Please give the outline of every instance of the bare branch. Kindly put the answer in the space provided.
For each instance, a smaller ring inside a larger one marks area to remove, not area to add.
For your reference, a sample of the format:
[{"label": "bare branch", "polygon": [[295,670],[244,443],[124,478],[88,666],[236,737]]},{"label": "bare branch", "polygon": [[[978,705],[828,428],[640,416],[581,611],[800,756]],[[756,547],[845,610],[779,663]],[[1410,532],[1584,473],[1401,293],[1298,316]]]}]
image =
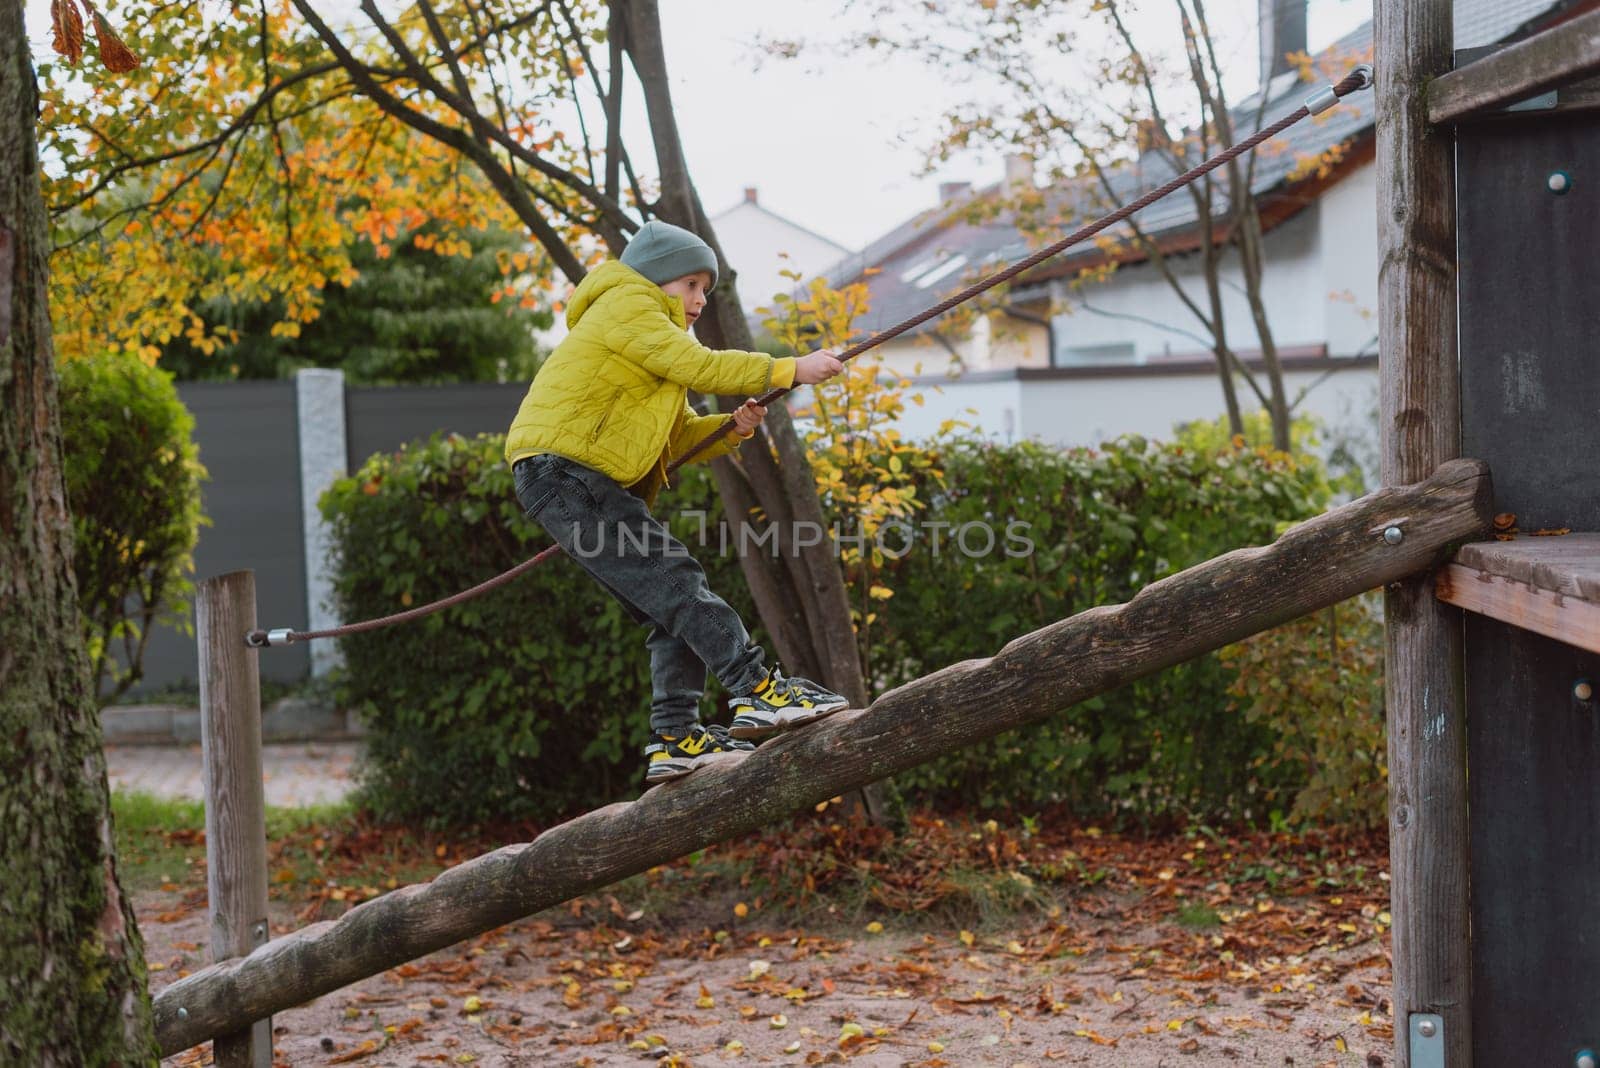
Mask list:
[{"label": "bare branch", "polygon": [[[292,257],[295,246],[294,233],[293,201],[294,197],[293,173],[283,142],[273,100],[269,97],[266,104],[267,117],[278,159],[285,178],[286,191],[283,197],[285,244]],[[270,51],[269,18],[265,0],[260,1],[260,44],[264,81],[269,84],[273,78]]]},{"label": "bare branch", "polygon": [[[604,233],[607,226],[620,228],[627,218],[621,207],[588,182],[530,150],[505,131],[490,123],[472,101],[457,94],[434,77],[425,65],[378,9],[375,0],[362,0],[360,8],[388,42],[406,71],[418,85],[457,113],[474,129],[475,139],[487,149],[486,141],[491,141],[555,182],[568,186],[596,207],[602,216],[596,227]],[[296,0],[297,7],[304,11],[308,5]]]},{"label": "bare branch", "polygon": [[[489,81],[491,94],[495,105],[496,115],[501,128],[510,130],[510,118],[501,86],[494,73],[493,64],[489,57],[487,42],[485,42],[485,62],[484,69]],[[479,22],[477,9],[470,0],[462,0],[475,32],[481,34],[482,28]],[[517,164],[515,158],[507,165],[512,176],[517,176]],[[508,77],[510,72],[502,49],[499,56],[499,61],[506,70]]]},{"label": "bare branch", "polygon": [[558,6],[605,108],[607,127],[607,167],[606,192],[614,198],[619,195],[618,164],[626,174],[637,204],[643,206],[645,202],[643,192],[621,136],[621,102],[625,77],[624,48],[626,30],[616,4],[608,5],[608,38],[610,91],[601,83],[597,67],[572,14],[565,0],[556,0]]},{"label": "bare branch", "polygon": [[[614,7],[608,10],[608,45],[610,64],[609,74],[610,86],[609,92],[601,92],[605,107],[607,135],[606,156],[607,160],[606,189],[609,195],[617,196],[619,183],[619,158],[621,154],[621,136],[620,123],[622,96],[625,82],[623,65],[622,22]],[[630,170],[630,181],[634,177]]]}]

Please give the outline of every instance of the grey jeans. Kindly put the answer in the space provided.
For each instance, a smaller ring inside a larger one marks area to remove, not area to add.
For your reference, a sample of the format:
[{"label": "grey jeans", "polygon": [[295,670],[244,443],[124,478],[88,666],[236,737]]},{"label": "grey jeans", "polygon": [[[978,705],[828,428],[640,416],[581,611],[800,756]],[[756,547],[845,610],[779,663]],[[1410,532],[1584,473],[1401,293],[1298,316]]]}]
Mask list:
[{"label": "grey jeans", "polygon": [[708,586],[704,570],[643,502],[604,474],[558,454],[544,453],[519,460],[513,470],[516,495],[527,516],[538,521],[570,558],[591,575],[621,603],[635,621],[651,628],[646,641],[650,654],[652,689],[650,724],[655,732],[679,735],[696,724],[708,668],[732,694],[746,694],[766,676],[764,650],[754,643],[738,614]]}]

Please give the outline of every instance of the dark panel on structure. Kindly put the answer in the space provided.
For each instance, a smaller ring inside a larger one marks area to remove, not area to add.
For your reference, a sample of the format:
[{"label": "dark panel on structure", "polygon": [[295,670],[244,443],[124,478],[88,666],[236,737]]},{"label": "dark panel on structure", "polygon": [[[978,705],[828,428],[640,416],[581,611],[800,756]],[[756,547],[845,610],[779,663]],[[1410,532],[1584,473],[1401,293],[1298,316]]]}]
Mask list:
[{"label": "dark panel on structure", "polygon": [[[255,570],[259,620],[266,626],[302,626],[307,614],[300,490],[295,386],[292,382],[180,383],[179,395],[194,417],[196,442],[210,478],[203,485],[203,511],[212,524],[202,528],[195,555],[196,575],[199,580],[240,569]],[[140,689],[145,692],[179,682],[194,684],[197,677],[197,651],[193,637],[162,627],[152,636],[145,658],[146,682]],[[260,658],[261,678],[296,683],[309,672],[309,654],[305,646],[291,646]]]},{"label": "dark panel on structure", "polygon": [[[1576,701],[1572,687],[1579,677],[1600,681],[1600,657],[1482,617],[1468,616],[1465,648],[1471,839],[1474,1064],[1483,1065],[1571,1065],[1580,1047],[1600,1048],[1600,768],[1600,703]],[[1498,510],[1515,513],[1521,531],[1560,527],[1600,531],[1600,281],[1594,262],[1600,243],[1600,117],[1539,117],[1526,114],[1458,127],[1458,218],[1463,454],[1490,462]]]},{"label": "dark panel on structure", "polygon": [[[1459,242],[1464,454],[1490,462],[1499,506],[1516,514],[1523,532],[1551,526],[1600,531],[1600,310],[1600,118],[1591,115],[1559,120],[1508,119],[1461,128],[1459,135]],[[1557,171],[1567,176],[1570,190],[1558,196],[1547,183]]]},{"label": "dark panel on structure", "polygon": [[436,432],[455,433],[468,437],[481,433],[504,433],[508,428],[529,385],[525,382],[502,384],[472,384],[429,386],[359,387],[347,388],[346,405],[349,470],[354,471],[373,453],[397,450],[405,442],[426,438]]}]

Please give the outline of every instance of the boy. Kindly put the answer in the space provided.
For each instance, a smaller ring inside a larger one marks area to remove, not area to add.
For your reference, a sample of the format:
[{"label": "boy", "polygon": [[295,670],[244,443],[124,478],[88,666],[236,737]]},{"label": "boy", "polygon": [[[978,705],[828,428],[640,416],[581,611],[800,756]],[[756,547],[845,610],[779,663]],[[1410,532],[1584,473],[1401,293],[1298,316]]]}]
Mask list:
[{"label": "boy", "polygon": [[[506,458],[513,466],[516,494],[526,514],[535,520],[641,624],[649,624],[652,693],[646,781],[652,784],[683,776],[721,754],[755,748],[751,741],[842,709],[847,700],[803,678],[786,678],[767,662],[735,611],[709,589],[702,567],[650,512],[671,459],[688,451],[724,421],[722,415],[698,416],[687,403],[687,388],[706,394],[759,394],[773,387],[821,383],[843,370],[835,353],[826,349],[799,358],[706,348],[687,333],[717,281],[717,259],[708,245],[687,230],[655,220],[644,225],[618,261],[605,263],[577,286],[565,316],[570,332],[540,368],[507,435]],[[697,722],[708,667],[729,691],[734,718],[729,729]],[[707,460],[730,453],[753,434],[766,412],[752,399],[735,411],[736,430],[695,458]]]}]

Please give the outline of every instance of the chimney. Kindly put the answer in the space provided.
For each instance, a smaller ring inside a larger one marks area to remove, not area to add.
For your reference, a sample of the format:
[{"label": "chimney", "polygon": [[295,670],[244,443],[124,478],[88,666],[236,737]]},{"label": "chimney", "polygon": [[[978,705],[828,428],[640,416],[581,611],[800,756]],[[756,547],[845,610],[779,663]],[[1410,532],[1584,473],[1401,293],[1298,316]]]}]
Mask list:
[{"label": "chimney", "polygon": [[1032,191],[1034,187],[1034,166],[1032,157],[1022,153],[1012,153],[1005,156],[1005,174],[1004,189],[1007,195],[1013,195],[1019,192]]},{"label": "chimney", "polygon": [[939,199],[941,204],[949,203],[970,193],[972,186],[971,182],[965,181],[941,182],[938,188]]},{"label": "chimney", "polygon": [[1285,57],[1290,53],[1307,51],[1307,0],[1258,0],[1258,21],[1260,41],[1260,70],[1261,84],[1264,89],[1272,78],[1293,68]]},{"label": "chimney", "polygon": [[744,187],[744,202],[750,204],[758,204],[758,187]]}]

